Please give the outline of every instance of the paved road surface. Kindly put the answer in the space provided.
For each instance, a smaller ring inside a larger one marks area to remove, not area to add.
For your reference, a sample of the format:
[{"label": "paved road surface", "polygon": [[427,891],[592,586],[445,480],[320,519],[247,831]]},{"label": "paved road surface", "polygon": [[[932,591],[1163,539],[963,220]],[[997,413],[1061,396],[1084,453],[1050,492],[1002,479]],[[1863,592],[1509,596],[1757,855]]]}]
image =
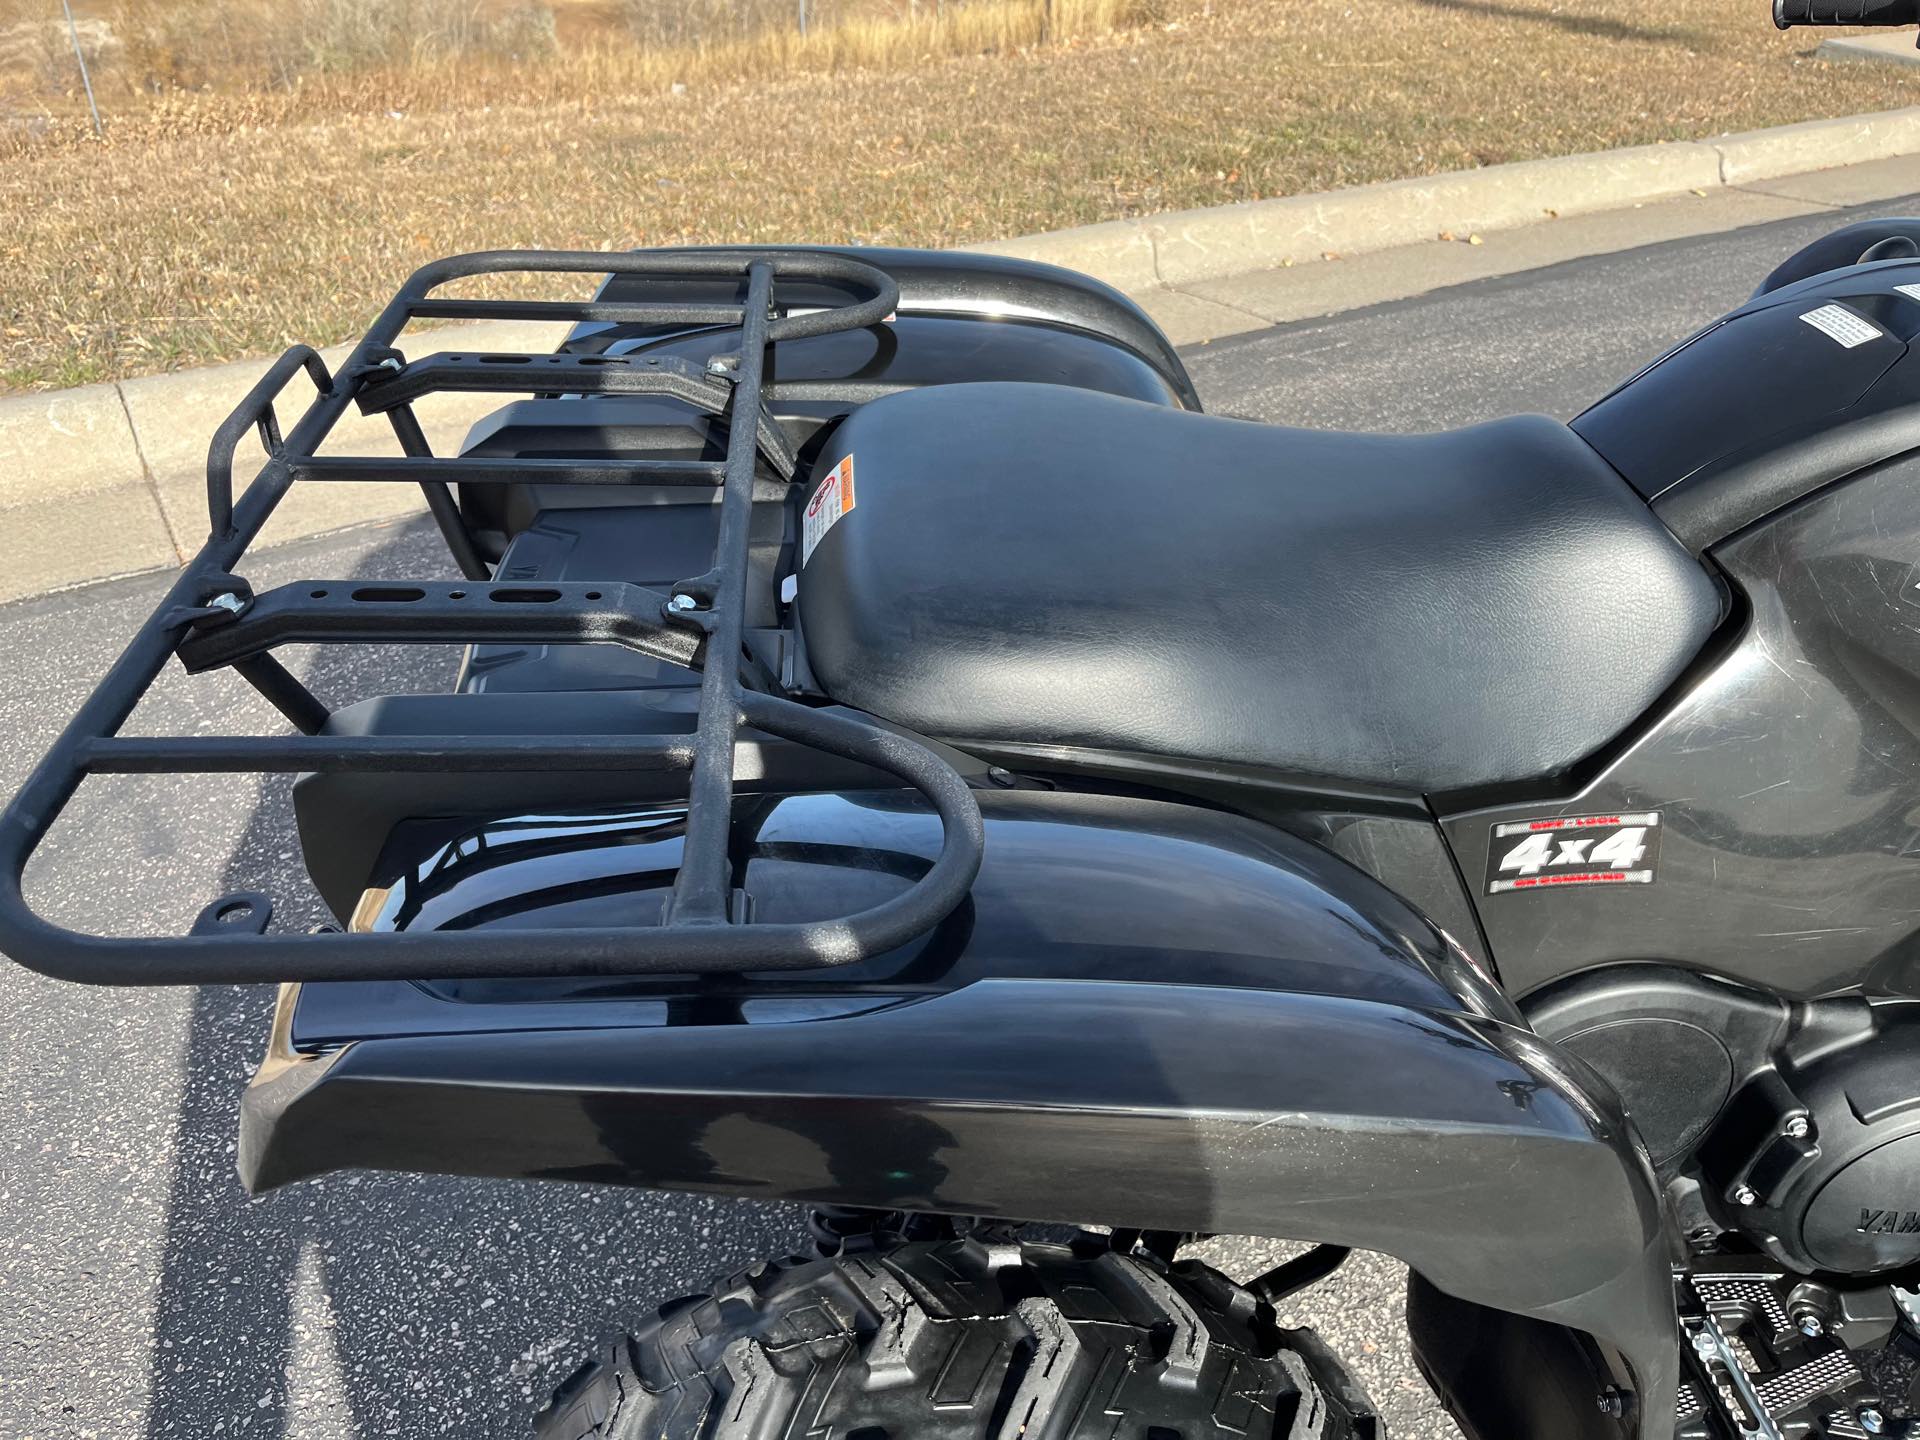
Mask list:
[{"label": "paved road surface", "polygon": [[[747,1203],[567,1187],[378,1176],[336,1176],[249,1203],[233,1178],[233,1108],[265,1033],[271,996],[258,990],[87,992],[6,968],[0,984],[0,1440],[245,1436],[308,1440],[521,1435],[525,1414],[595,1338],[719,1268],[796,1243],[796,1213]],[[1567,417],[1644,359],[1742,296],[1781,256],[1849,216],[1822,216],[1581,261],[1201,347],[1190,358],[1200,389],[1215,410],[1312,425],[1420,430],[1535,409]],[[300,919],[298,864],[284,787],[239,779],[217,788],[131,778],[100,783],[30,877],[48,906],[101,928],[179,927],[216,892],[262,887]],[[7,793],[163,587],[146,577],[0,607],[0,793]],[[1397,1268],[1376,1259],[1353,1264],[1297,1309],[1355,1361],[1401,1437],[1453,1435],[1408,1364],[1399,1331]],[[320,575],[440,572],[436,541],[413,526],[336,536],[272,553],[252,566],[256,584]],[[274,719],[237,683],[170,676],[132,728],[184,732]],[[330,661],[314,678],[325,697],[445,685],[454,659],[438,651]],[[1207,1253],[1231,1270],[1252,1273],[1270,1246],[1221,1239]]]}]

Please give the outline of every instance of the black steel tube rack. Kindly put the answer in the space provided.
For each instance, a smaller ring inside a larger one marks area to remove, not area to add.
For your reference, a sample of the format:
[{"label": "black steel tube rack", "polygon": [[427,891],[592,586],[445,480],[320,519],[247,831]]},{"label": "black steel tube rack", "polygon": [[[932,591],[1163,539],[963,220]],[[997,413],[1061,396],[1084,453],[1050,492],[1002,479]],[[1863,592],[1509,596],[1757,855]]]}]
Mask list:
[{"label": "black steel tube rack", "polygon": [[[792,449],[767,407],[766,350],[774,342],[877,325],[897,307],[897,285],[876,266],[815,250],[743,252],[488,252],[440,260],[414,273],[335,374],[305,345],[283,354],[214,435],[207,464],[208,538],[0,816],[0,952],[57,979],[121,985],[785,970],[845,964],[905,943],[936,925],[965,897],[981,862],[983,826],[968,784],[928,747],[874,724],[742,686],[749,519],[761,465],[795,480]],[[90,774],[474,771],[679,771],[687,776],[687,826],[681,865],[662,923],[623,929],[270,934],[258,909],[215,901],[186,936],[105,937],[64,929],[36,913],[25,899],[25,868],[61,812]],[[700,671],[699,714],[691,736],[337,736],[325,734],[327,708],[269,653],[280,644],[476,642],[616,643]],[[735,902],[728,852],[737,734],[742,726],[879,769],[924,794],[941,818],[944,847],[928,871],[901,894],[857,914],[810,924],[754,923]],[[661,592],[625,583],[520,586],[492,581],[447,486],[451,483],[665,484],[719,488],[719,534],[710,568]],[[445,390],[661,394],[726,419],[725,461],[472,459],[433,457],[411,407],[420,396]],[[305,581],[256,596],[234,572],[255,536],[296,481],[417,482],[467,582]],[[520,319],[737,327],[740,345],[699,369],[667,360],[434,354],[410,364],[394,345],[412,319]],[[195,672],[231,666],[282,711],[299,734],[263,737],[125,737],[119,731],[168,660]],[[452,281],[508,273],[618,275],[665,281],[734,276],[745,288],[740,303],[463,300],[434,294]],[[349,406],[388,417],[404,454],[400,458],[321,457],[316,453]],[[783,278],[833,282],[864,299],[783,316],[775,293]],[[266,459],[242,494],[234,494],[235,453],[251,432],[261,439]],[[302,372],[316,392],[291,430],[282,433],[277,404]]]}]

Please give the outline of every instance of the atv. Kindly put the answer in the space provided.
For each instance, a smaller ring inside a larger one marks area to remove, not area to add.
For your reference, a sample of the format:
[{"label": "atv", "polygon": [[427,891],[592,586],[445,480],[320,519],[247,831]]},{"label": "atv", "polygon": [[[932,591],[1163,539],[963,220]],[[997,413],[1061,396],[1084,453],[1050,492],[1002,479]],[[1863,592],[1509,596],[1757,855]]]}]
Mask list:
[{"label": "atv", "polygon": [[[469,254],[415,273],[337,371],[304,346],[275,363],[212,440],[208,540],[0,818],[0,949],[42,974],[102,985],[281,984],[268,1051],[243,1100],[238,1166],[254,1192],[351,1167],[655,1187],[797,1201],[813,1208],[814,1253],[757,1265],[664,1308],[568,1379],[534,1423],[542,1440],[1220,1440],[1368,1440],[1384,1432],[1362,1388],[1313,1332],[1281,1326],[1279,1304],[1365,1247],[1406,1261],[1415,1358],[1473,1440],[1920,1434],[1920,460],[1920,219],[1850,225],[1785,262],[1748,302],[1655,361],[1569,424],[1530,416],[1420,437],[1315,432],[1208,416],[1168,341],[1133,302],[1084,276],[1012,259],[888,249],[770,248]],[[216,896],[184,936],[101,937],[58,927],[27,903],[26,863],[86,778],[148,773],[290,773],[307,872],[336,923],[296,933],[257,891]],[[239,573],[253,539],[296,483],[418,484],[462,579],[317,578],[255,591]],[[324,702],[274,654],[285,645],[464,644],[454,691]],[[132,735],[122,725],[168,662],[242,676],[286,718],[280,735]],[[555,354],[403,353],[402,330],[420,318],[568,322]],[[1180,1253],[1211,1233],[1287,1237],[1305,1248],[1245,1285]],[[432,454],[415,405],[444,392],[514,395],[451,455]],[[457,281],[602,275],[593,300],[450,299]],[[321,454],[349,406],[391,423],[399,456]],[[303,374],[314,392],[289,429],[279,411]],[[233,479],[250,434],[265,454],[244,490]]]}]

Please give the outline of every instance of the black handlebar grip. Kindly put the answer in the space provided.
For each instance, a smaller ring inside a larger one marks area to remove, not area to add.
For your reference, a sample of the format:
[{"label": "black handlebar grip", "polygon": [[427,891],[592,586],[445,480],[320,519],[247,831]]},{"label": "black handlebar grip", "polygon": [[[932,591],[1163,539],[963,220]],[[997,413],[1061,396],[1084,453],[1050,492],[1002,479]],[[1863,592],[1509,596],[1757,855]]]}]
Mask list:
[{"label": "black handlebar grip", "polygon": [[1823,26],[1877,26],[1894,27],[1920,23],[1920,0],[1774,0],[1774,21],[1781,30],[1802,25]]}]

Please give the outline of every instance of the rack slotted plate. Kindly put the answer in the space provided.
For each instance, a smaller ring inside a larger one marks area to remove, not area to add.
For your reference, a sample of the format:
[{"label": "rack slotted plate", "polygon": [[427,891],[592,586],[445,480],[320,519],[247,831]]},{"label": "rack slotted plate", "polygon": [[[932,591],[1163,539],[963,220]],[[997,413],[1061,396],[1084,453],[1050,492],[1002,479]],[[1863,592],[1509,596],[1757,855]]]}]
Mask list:
[{"label": "rack slotted plate", "polygon": [[[752,491],[761,459],[791,480],[793,455],[763,402],[767,344],[875,325],[897,307],[897,285],[881,270],[838,254],[799,251],[590,252],[506,251],[449,258],[412,275],[336,375],[305,345],[282,355],[216,433],[207,462],[210,536],[0,817],[0,951],[57,979],[129,985],[799,969],[848,963],[904,943],[938,923],[965,897],[980,864],[984,836],[977,806],[963,779],[924,745],[858,720],[741,686]],[[198,924],[187,936],[109,938],[68,930],[39,917],[23,897],[26,864],[82,781],[91,774],[349,771],[481,772],[507,770],[680,770],[688,775],[686,840],[664,924],[631,928],[347,934],[265,934],[261,925]],[[334,736],[322,734],[328,710],[269,653],[283,643],[509,642],[613,643],[701,671],[699,717],[692,736]],[[893,774],[928,798],[942,820],[943,849],[927,873],[900,894],[861,913],[809,924],[756,924],[735,913],[728,854],[737,734],[742,725]],[[466,532],[447,482],[710,485],[722,491],[712,566],[663,593],[627,583],[525,586],[494,582]],[[411,405],[421,395],[443,390],[661,394],[728,419],[725,461],[584,460],[496,461],[432,457]],[[394,581],[304,581],[255,596],[232,570],[296,480],[417,482],[468,582],[453,586]],[[415,318],[547,320],[738,327],[740,346],[704,369],[642,358],[433,355],[409,365],[392,345]],[[253,684],[303,733],[275,737],[121,737],[118,732],[169,658],[196,672],[229,666]],[[730,276],[746,283],[741,303],[453,300],[432,293],[456,279],[513,272],[630,275],[669,281]],[[349,404],[388,416],[405,456],[395,459],[318,457],[316,453]],[[868,299],[777,317],[774,287],[783,278],[833,282]],[[237,502],[231,480],[236,449],[250,431],[259,434],[268,458]],[[283,438],[275,401],[303,371],[318,393]]]}]

